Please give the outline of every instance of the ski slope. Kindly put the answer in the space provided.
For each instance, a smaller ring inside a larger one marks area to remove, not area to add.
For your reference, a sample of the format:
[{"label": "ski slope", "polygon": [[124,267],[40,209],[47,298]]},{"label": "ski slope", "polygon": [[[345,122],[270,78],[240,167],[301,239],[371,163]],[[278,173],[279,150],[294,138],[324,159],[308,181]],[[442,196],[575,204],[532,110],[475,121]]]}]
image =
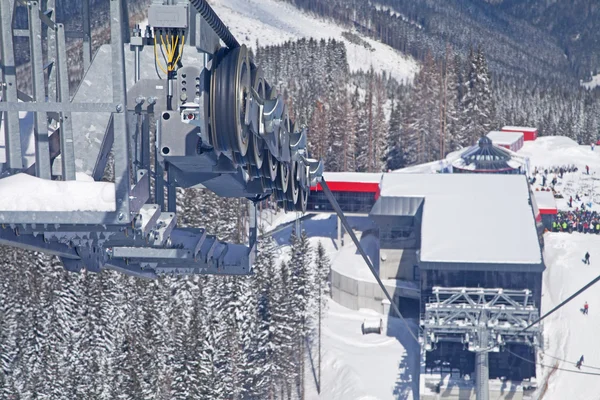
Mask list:
[{"label": "ski slope", "polygon": [[[546,319],[544,323],[545,353],[540,355],[539,360],[548,367],[538,367],[539,395],[545,390],[544,399],[566,399],[577,400],[596,399],[600,397],[600,375],[588,375],[559,370],[552,372],[553,366],[572,371],[577,371],[574,364],[582,354],[585,359],[581,372],[595,373],[600,374],[600,346],[598,346],[598,333],[600,329],[600,283],[598,283]],[[548,311],[600,274],[600,236],[587,234],[549,233],[545,235],[545,258],[547,269],[544,275],[543,285],[542,312]],[[582,259],[586,251],[590,252],[591,266],[583,264]],[[585,316],[581,311],[586,300],[589,304],[589,315]]]},{"label": "ski slope", "polygon": [[398,81],[411,81],[418,69],[418,65],[415,60],[384,44],[356,33],[375,50],[373,51],[344,39],[341,32],[349,30],[331,22],[306,13],[285,2],[272,0],[210,0],[209,3],[239,42],[253,48],[258,40],[260,45],[269,45],[280,44],[286,41],[304,38],[326,39],[331,38],[344,42],[346,47],[349,66],[351,71],[368,70],[372,64],[376,71],[386,71]]}]

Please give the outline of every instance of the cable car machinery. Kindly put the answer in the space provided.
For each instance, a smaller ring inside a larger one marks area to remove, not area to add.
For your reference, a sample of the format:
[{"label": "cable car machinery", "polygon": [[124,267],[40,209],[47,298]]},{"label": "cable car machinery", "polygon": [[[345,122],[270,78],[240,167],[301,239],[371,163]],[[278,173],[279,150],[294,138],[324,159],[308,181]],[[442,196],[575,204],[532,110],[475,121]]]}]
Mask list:
[{"label": "cable car machinery", "polygon": [[[92,60],[90,56],[89,0],[83,0],[83,34],[66,31],[64,25],[55,21],[54,0],[48,0],[48,9],[42,9],[39,1],[0,0],[2,75],[2,100],[0,104],[5,145],[5,163],[0,165],[1,179],[23,172],[46,180],[73,181],[80,172],[88,173],[96,182],[102,179],[112,152],[114,163],[114,211],[74,210],[69,211],[35,210],[0,210],[0,243],[57,255],[68,270],[79,271],[83,268],[96,272],[108,268],[139,276],[152,277],[162,274],[249,274],[251,270],[257,240],[256,203],[271,195],[287,211],[305,211],[310,185],[322,176],[322,162],[308,158],[306,147],[306,128],[298,129],[290,117],[283,98],[265,79],[244,45],[239,44],[205,0],[156,1],[149,7],[147,28],[143,33],[138,26],[129,34],[126,2],[110,0],[110,44],[101,47]],[[206,187],[220,196],[250,198],[249,246],[222,242],[201,228],[181,228],[177,226],[176,187]],[[72,99],[69,94],[66,37],[83,36],[85,76]],[[18,91],[14,55],[14,37],[29,37],[33,96]],[[23,157],[19,112],[34,113],[35,161],[30,166]],[[13,29],[15,9],[26,6],[29,23],[28,29]],[[155,122],[157,135],[152,135],[150,127]]]}]

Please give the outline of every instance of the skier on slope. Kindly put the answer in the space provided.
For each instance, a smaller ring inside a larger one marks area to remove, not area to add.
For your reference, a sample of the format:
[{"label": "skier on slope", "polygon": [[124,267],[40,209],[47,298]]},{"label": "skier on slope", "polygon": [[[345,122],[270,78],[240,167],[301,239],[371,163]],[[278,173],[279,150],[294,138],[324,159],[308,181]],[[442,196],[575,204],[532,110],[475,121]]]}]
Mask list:
[{"label": "skier on slope", "polygon": [[584,259],[584,263],[589,265],[590,263],[590,256],[589,252],[586,252]]},{"label": "skier on slope", "polygon": [[589,167],[587,164],[585,168],[586,168],[586,172],[588,176],[589,174]]},{"label": "skier on slope", "polygon": [[584,361],[584,356],[582,355],[576,364],[576,367],[579,369],[581,369],[582,364]]},{"label": "skier on slope", "polygon": [[588,315],[589,306],[588,305],[587,300],[584,305],[583,312],[584,315]]}]

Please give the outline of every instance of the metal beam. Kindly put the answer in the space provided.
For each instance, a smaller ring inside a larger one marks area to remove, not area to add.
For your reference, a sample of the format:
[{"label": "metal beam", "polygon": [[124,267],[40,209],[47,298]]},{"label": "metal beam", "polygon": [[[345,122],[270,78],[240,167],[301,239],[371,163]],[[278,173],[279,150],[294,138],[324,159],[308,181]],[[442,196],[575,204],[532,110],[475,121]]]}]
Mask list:
[{"label": "metal beam", "polygon": [[[57,49],[56,45],[57,37],[57,30],[46,25],[43,27],[47,40],[47,64],[49,65],[48,72],[48,101],[53,102],[58,101],[57,78],[56,62],[57,56]],[[46,9],[44,10],[44,14],[54,21],[53,16],[55,19],[55,4],[56,0],[47,0],[46,5]]]},{"label": "metal beam", "polygon": [[43,235],[37,235],[37,236],[22,234],[18,234],[18,228],[12,229],[8,227],[4,229],[0,229],[0,245],[4,245],[16,247],[31,251],[43,252],[43,253],[71,259],[80,259],[74,248],[70,248],[66,245],[55,242],[47,242],[43,240]]},{"label": "metal beam", "polygon": [[11,112],[25,111],[28,112],[78,112],[82,113],[87,112],[96,112],[100,113],[113,112],[119,113],[122,109],[119,103],[80,103],[78,102],[66,104],[58,103],[36,102],[16,102],[17,98],[15,94],[15,101],[0,102],[0,112],[6,111]]},{"label": "metal beam", "polygon": [[[131,175],[129,159],[130,137],[128,131],[127,114],[124,112],[113,114],[114,132],[114,146],[113,146],[117,211],[122,222],[131,222],[129,199],[131,181]],[[112,58],[112,87],[113,103],[118,104],[125,108],[127,104],[127,98],[125,76],[124,43],[123,44],[122,25],[129,23],[123,20],[123,11],[122,4],[123,0],[110,0],[110,7],[111,48]]]},{"label": "metal beam", "polygon": [[[37,1],[33,1],[28,4],[29,16],[30,44],[31,52],[31,65],[33,88],[33,96],[37,104],[46,102],[46,95],[44,78],[42,40],[41,22],[40,17],[41,12]],[[51,174],[50,153],[49,146],[48,121],[46,113],[42,111],[36,111],[34,118],[35,151],[36,169],[36,176],[45,179],[51,179]]]},{"label": "metal beam", "polygon": [[[73,139],[73,134],[71,113],[64,111],[61,115],[61,125],[60,148],[61,156],[62,176],[63,180],[75,180],[76,176],[75,159]],[[64,24],[58,24],[56,29],[57,39],[57,63],[58,67],[60,90],[60,100],[62,104],[70,104],[69,83],[66,46],[65,31]]]},{"label": "metal beam", "polygon": [[83,54],[84,76],[91,64],[91,38],[90,19],[90,15],[89,0],[82,0],[82,13],[83,41]]},{"label": "metal beam", "polygon": [[[12,37],[12,26],[14,7],[14,2],[10,0],[0,0],[0,44],[3,82],[2,89],[2,102],[0,102],[0,107],[9,102],[18,102],[17,90],[16,71],[14,55],[14,47]],[[6,112],[3,119],[5,139],[6,165],[11,169],[18,170],[23,168],[21,141],[19,122],[19,117],[16,109],[11,112]],[[0,111],[8,111],[1,108]]]}]

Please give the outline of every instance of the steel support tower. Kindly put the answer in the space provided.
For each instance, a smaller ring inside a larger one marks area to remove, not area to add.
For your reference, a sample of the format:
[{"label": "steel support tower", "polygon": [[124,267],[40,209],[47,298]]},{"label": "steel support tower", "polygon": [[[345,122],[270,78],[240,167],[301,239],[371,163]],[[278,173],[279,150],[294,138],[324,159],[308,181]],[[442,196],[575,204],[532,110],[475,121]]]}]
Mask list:
[{"label": "steel support tower", "polygon": [[541,345],[541,331],[538,325],[524,331],[524,329],[539,318],[539,311],[533,304],[530,290],[513,290],[459,287],[455,288],[433,287],[431,300],[425,306],[425,313],[420,323],[423,329],[423,346],[426,351],[432,351],[438,342],[462,342],[470,351],[475,353],[475,387],[477,400],[489,400],[489,352],[499,352],[505,344],[525,344],[534,347]]}]

